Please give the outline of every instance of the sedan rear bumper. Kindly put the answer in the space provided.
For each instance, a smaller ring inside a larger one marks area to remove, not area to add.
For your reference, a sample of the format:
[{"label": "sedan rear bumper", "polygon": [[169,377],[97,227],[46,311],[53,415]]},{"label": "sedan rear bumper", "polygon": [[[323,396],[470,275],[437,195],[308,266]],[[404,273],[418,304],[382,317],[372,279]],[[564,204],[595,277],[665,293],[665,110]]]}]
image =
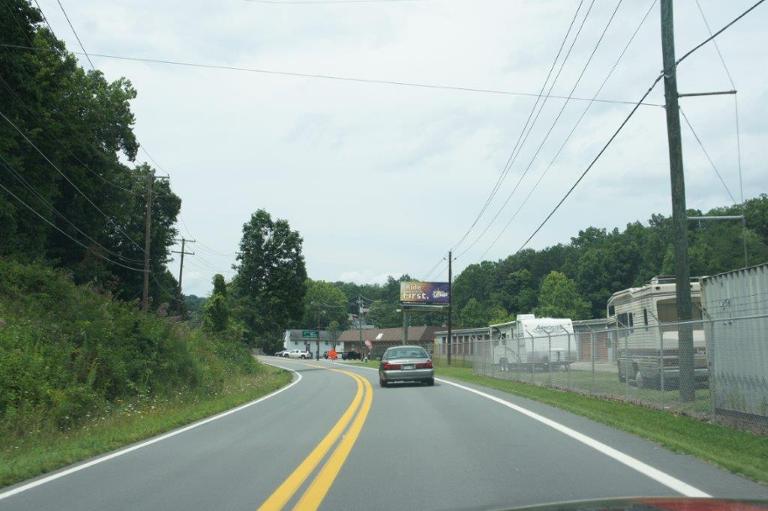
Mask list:
[{"label": "sedan rear bumper", "polygon": [[413,369],[411,370],[380,370],[379,372],[380,378],[388,382],[393,381],[426,381],[434,378],[434,369]]}]

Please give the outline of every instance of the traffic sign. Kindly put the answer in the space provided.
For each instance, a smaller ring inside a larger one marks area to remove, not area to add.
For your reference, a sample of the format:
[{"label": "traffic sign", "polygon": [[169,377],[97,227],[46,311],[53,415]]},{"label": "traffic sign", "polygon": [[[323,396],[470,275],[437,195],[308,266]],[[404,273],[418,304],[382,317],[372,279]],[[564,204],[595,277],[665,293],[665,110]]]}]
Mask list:
[{"label": "traffic sign", "polygon": [[319,331],[315,330],[303,330],[302,333],[302,338],[317,339],[319,339]]}]

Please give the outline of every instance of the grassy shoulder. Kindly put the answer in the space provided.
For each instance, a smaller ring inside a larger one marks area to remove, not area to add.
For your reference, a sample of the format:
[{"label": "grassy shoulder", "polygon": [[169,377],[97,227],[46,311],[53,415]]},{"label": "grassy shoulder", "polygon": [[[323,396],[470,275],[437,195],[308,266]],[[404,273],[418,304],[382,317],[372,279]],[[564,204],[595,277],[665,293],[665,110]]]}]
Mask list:
[{"label": "grassy shoulder", "polygon": [[37,263],[28,265],[0,257],[0,486],[5,486],[231,408],[287,384],[290,374],[260,364],[253,358],[235,329],[202,330],[157,314],[140,312],[136,304],[116,300],[108,290],[74,283],[69,275]]},{"label": "grassy shoulder", "polygon": [[253,374],[238,375],[225,382],[218,391],[209,395],[185,394],[165,399],[137,399],[121,403],[109,413],[96,417],[77,428],[67,431],[42,431],[5,442],[0,449],[0,488],[102,453],[107,452],[232,408],[267,394],[289,383],[292,377],[288,372],[261,364]]},{"label": "grassy shoulder", "polygon": [[[469,367],[436,367],[437,376],[458,380],[499,390],[548,404],[631,433],[655,442],[673,451],[692,455],[759,482],[768,483],[768,437],[758,435],[706,422],[690,417],[619,401],[603,399],[530,384],[475,375]],[[354,364],[378,368],[378,361]]]}]

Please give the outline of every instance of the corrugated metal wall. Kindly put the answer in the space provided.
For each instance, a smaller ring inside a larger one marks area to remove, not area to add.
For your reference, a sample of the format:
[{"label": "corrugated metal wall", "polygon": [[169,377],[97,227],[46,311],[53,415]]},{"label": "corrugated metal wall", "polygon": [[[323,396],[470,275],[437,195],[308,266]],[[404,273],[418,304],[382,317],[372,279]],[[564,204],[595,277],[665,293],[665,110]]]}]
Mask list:
[{"label": "corrugated metal wall", "polygon": [[710,363],[710,385],[713,392],[715,411],[755,415],[768,418],[768,263],[752,267],[729,272],[702,279],[702,302]]}]

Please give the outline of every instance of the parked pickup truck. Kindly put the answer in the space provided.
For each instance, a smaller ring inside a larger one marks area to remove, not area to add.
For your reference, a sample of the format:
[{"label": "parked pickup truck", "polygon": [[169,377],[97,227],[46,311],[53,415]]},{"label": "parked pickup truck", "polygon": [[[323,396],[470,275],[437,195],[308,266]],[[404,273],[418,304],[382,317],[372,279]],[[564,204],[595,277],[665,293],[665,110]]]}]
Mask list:
[{"label": "parked pickup truck", "polygon": [[311,359],[313,358],[312,354],[308,351],[297,349],[289,350],[285,356],[289,358],[304,359]]}]

